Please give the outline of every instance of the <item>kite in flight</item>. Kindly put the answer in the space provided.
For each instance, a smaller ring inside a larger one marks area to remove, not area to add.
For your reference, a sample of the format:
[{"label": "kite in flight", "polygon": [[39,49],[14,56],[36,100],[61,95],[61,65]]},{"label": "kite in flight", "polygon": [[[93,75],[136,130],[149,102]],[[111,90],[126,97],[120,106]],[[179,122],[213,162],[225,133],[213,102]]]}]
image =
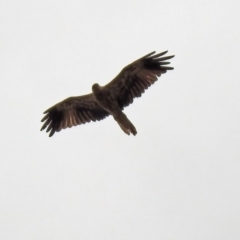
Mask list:
[{"label": "kite in flight", "polygon": [[135,97],[140,97],[142,93],[156,81],[162,74],[167,72],[167,70],[172,70],[173,68],[165,65],[171,63],[164,61],[174,57],[175,56],[160,57],[167,53],[167,51],[157,54],[152,52],[135,61],[122,69],[122,71],[110,82],[106,86],[101,86],[97,83],[93,84],[92,89],[92,93],[85,95],[73,97],[70,97],[56,104],[44,112],[45,115],[41,121],[44,122],[41,130],[47,128],[46,132],[50,132],[49,137],[53,136],[54,133],[66,128],[69,128],[92,121],[99,121],[110,115],[115,119],[123,131],[127,134],[131,134],[136,135],[137,133],[136,129],[127,117],[122,111],[127,106],[132,103]]}]

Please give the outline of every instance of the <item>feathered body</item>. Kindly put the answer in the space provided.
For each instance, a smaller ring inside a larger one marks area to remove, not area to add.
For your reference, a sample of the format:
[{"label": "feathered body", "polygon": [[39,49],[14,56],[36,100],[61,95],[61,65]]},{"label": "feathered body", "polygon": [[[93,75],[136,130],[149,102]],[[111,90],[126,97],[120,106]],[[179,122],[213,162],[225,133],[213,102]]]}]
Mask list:
[{"label": "feathered body", "polygon": [[92,121],[101,120],[110,115],[116,120],[121,128],[127,135],[131,134],[136,135],[137,133],[136,129],[127,117],[122,111],[127,106],[132,103],[135,97],[140,97],[143,92],[150,86],[164,73],[168,70],[172,70],[174,68],[166,66],[164,66],[170,63],[164,61],[175,56],[160,57],[168,52],[166,51],[161,53],[153,55],[155,52],[150,53],[127,66],[109,83],[106,85],[101,87],[96,82],[92,87],[92,92],[93,93],[77,97],[70,97],[55,105],[44,112],[45,115],[41,122],[45,122],[41,129],[42,131],[47,127],[47,132],[50,131],[50,138],[54,133],[66,128],[86,123]]}]

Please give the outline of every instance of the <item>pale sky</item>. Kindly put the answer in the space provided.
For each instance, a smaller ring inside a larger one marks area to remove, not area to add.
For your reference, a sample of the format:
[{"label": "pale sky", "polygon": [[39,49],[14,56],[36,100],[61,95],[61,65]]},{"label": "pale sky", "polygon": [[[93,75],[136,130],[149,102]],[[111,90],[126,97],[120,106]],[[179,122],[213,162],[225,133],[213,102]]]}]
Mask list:
[{"label": "pale sky", "polygon": [[[0,234],[2,240],[123,240],[227,240],[238,240],[240,236],[240,85],[239,79],[240,33],[239,1],[167,1],[163,0],[133,1],[117,0],[113,1],[49,0],[35,1],[25,0],[19,1],[0,1],[0,59],[1,119],[0,202]],[[65,98],[89,93],[94,82],[104,85],[116,76],[123,67],[152,51],[162,52],[169,49],[169,55],[176,55],[171,61],[175,69],[164,75],[138,99],[124,111],[139,132],[135,137],[124,134],[112,117],[96,123],[90,123],[62,131],[51,138],[44,132],[40,132],[43,111]]]}]

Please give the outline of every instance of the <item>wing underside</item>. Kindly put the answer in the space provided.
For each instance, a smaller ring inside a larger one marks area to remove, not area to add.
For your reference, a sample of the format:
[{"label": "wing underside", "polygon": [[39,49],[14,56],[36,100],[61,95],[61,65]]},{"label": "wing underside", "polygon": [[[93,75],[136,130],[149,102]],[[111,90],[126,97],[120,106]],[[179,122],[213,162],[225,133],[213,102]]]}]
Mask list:
[{"label": "wing underside", "polygon": [[134,98],[139,97],[153,84],[154,84],[161,75],[165,73],[169,70],[173,70],[173,67],[165,66],[171,63],[167,61],[175,56],[171,56],[161,57],[167,53],[167,51],[161,53],[153,55],[156,52],[152,52],[137,60],[127,66],[121,71],[117,77],[113,79],[110,83],[105,86],[106,91],[113,91],[119,104],[122,109],[127,106],[133,102]]},{"label": "wing underside", "polygon": [[58,132],[65,128],[69,128],[89,122],[93,121],[93,122],[102,120],[109,115],[106,111],[99,106],[95,100],[92,94],[84,96],[78,97],[72,97],[65,100],[55,105],[49,109],[44,112],[46,114],[41,121],[44,123],[41,129],[42,130],[46,129],[46,133],[50,131],[49,136],[50,137],[56,132]]}]

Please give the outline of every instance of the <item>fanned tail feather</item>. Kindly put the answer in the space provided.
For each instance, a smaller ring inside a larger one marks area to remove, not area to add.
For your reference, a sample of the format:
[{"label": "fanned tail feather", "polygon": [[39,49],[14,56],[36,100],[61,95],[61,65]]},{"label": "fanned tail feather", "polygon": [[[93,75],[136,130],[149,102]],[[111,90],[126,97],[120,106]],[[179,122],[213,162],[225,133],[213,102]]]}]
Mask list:
[{"label": "fanned tail feather", "polygon": [[138,133],[137,132],[135,127],[123,112],[119,113],[119,114],[114,116],[114,118],[117,122],[123,131],[128,135],[130,135],[131,132],[134,136]]}]

